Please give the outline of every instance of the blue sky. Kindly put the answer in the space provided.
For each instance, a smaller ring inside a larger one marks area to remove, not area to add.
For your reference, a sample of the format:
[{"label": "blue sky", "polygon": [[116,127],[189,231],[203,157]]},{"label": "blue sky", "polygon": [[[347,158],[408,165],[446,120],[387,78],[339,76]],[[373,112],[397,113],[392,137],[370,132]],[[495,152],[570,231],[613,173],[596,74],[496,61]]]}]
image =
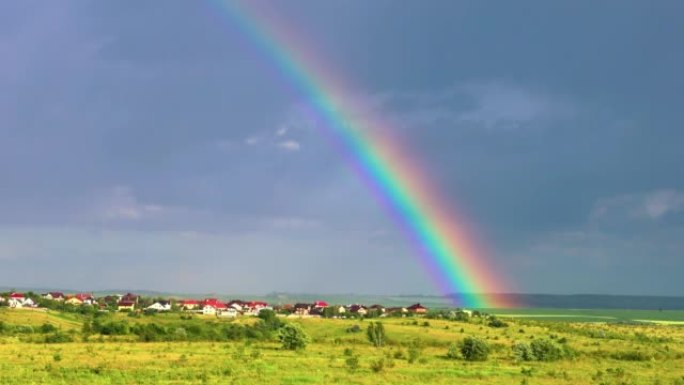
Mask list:
[{"label": "blue sky", "polygon": [[[434,286],[421,270],[411,247],[352,171],[321,135],[319,123],[307,113],[307,101],[288,86],[212,2],[102,2],[69,1],[58,4],[18,2],[0,4],[0,283],[4,286],[34,286],[91,289],[121,288],[258,294],[273,291],[336,293],[434,293]],[[681,103],[684,86],[682,2],[512,2],[442,1],[416,2],[291,0],[270,7],[307,39],[319,58],[358,87],[350,97],[364,101],[362,114],[383,115],[441,189],[464,213],[489,251],[489,259],[521,292],[572,293],[684,294],[684,166]]]}]

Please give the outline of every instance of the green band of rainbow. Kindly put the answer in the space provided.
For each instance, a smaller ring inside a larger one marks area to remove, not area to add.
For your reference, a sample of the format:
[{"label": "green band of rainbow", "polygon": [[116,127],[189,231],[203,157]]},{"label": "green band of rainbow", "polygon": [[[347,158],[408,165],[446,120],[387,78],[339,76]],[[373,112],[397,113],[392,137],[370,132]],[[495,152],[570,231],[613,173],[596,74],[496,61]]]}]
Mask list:
[{"label": "green band of rainbow", "polygon": [[499,299],[495,293],[501,293],[502,281],[494,277],[484,260],[472,246],[465,228],[457,224],[446,203],[433,191],[421,172],[409,163],[401,148],[388,133],[392,130],[378,117],[361,121],[353,119],[352,112],[356,110],[347,99],[343,102],[342,97],[347,94],[337,79],[341,78],[324,71],[327,66],[318,65],[315,56],[303,48],[302,40],[295,38],[290,28],[286,28],[265,10],[246,9],[247,2],[214,1],[229,19],[250,42],[296,90],[310,101],[328,136],[346,153],[352,165],[381,202],[389,211],[414,244],[425,267],[442,293],[453,295],[456,305],[480,308],[510,306]]}]

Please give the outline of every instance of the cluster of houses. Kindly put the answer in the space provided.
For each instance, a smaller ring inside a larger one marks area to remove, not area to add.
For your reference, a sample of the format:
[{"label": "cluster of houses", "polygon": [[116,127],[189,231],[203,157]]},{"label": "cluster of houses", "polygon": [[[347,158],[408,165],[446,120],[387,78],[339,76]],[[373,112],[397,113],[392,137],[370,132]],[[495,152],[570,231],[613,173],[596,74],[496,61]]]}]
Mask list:
[{"label": "cluster of houses", "polygon": [[[98,298],[88,293],[80,293],[69,295],[59,292],[49,292],[39,296],[43,299],[76,306],[88,305],[103,309],[114,308],[119,311],[134,311],[165,312],[176,310],[220,317],[236,317],[240,315],[257,315],[264,309],[269,309],[280,313],[303,317],[330,316],[344,316],[348,315],[363,316],[371,314],[378,316],[414,314],[423,314],[427,312],[427,308],[418,303],[407,307],[391,307],[387,308],[378,304],[367,306],[358,304],[346,305],[330,305],[324,301],[316,301],[312,303],[300,303],[271,306],[267,303],[262,301],[254,301],[232,300],[224,302],[216,298],[172,300],[141,300],[140,296],[130,293],[123,295],[110,295]],[[0,302],[4,302],[11,308],[39,307],[37,301],[22,293],[12,292],[6,297],[0,296]]]}]

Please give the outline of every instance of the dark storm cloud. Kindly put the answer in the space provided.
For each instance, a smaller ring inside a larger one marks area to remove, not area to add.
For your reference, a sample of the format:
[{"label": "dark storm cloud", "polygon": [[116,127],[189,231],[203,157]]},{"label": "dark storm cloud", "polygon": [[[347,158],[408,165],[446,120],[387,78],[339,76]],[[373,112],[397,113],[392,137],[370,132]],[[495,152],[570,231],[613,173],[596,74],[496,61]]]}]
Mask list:
[{"label": "dark storm cloud", "polygon": [[[217,7],[180,2],[91,4],[72,2],[59,5],[3,4],[0,13],[0,258],[7,267],[0,276],[6,284],[154,288],[173,290],[254,292],[291,291],[430,292],[429,278],[417,275],[414,252],[359,180],[319,132],[319,123],[308,110],[307,104],[221,15]],[[684,33],[681,2],[553,3],[538,1],[499,3],[436,1],[427,3],[294,1],[270,6],[308,41],[319,57],[357,86],[355,95],[339,95],[365,101],[356,116],[381,115],[428,174],[471,223],[490,250],[492,259],[522,291],[682,294],[684,287],[675,277],[682,272],[684,198],[682,117],[678,110],[684,83],[684,53],[678,46]],[[116,269],[122,264],[169,273],[179,285]],[[259,272],[258,277],[246,275],[228,283],[205,275],[236,269]],[[382,283],[373,277],[389,269],[398,279]],[[346,285],[351,274],[358,282],[352,290]],[[197,274],[184,275],[189,264]]]}]

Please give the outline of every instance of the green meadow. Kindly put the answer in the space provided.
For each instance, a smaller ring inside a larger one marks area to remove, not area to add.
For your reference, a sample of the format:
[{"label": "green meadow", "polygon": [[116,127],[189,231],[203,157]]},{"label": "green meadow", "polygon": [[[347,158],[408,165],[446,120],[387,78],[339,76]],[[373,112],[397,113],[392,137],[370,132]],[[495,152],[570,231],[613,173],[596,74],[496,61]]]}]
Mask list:
[{"label": "green meadow", "polygon": [[[284,350],[275,331],[264,328],[264,322],[251,316],[229,321],[208,316],[188,316],[179,313],[131,316],[120,313],[93,317],[78,314],[17,309],[0,309],[0,384],[395,384],[655,384],[684,385],[684,327],[670,324],[598,321],[592,317],[612,317],[621,321],[644,319],[673,322],[681,319],[683,312],[659,312],[510,310],[498,311],[500,321],[494,328],[491,317],[474,317],[462,321],[423,317],[381,318],[387,339],[377,348],[369,340],[365,330],[378,319],[358,319],[278,318],[277,324],[298,324],[308,337],[308,344],[301,350]],[[462,350],[465,340],[473,337],[488,347],[488,356],[482,361],[467,361]],[[550,349],[531,358],[525,354],[534,343]],[[556,320],[567,315],[592,321]]]}]

